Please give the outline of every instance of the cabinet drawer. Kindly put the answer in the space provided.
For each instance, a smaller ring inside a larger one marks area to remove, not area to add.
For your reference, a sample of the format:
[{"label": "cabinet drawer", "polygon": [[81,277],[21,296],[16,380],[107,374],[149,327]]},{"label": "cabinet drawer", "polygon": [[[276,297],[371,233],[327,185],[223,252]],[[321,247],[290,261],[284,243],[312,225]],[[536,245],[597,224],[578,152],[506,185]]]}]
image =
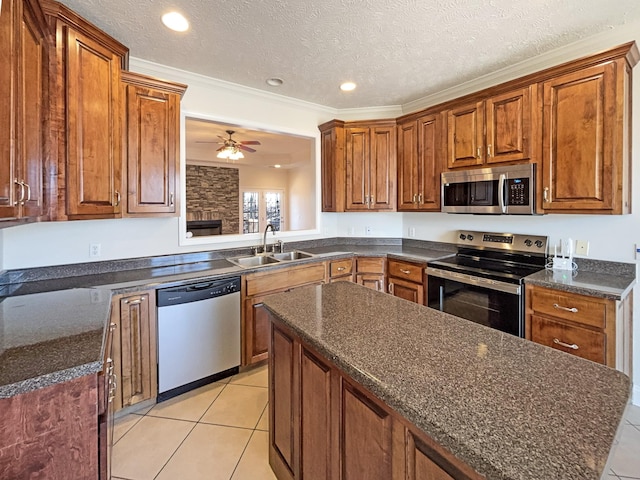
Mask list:
[{"label": "cabinet drawer", "polygon": [[598,363],[605,364],[606,356],[606,336],[604,333],[554,320],[534,315],[532,318],[532,336],[531,340],[537,343],[551,347]]},{"label": "cabinet drawer", "polygon": [[351,274],[353,269],[353,259],[349,259],[335,260],[330,262],[330,277],[334,277],[339,276]]},{"label": "cabinet drawer", "polygon": [[359,273],[365,272],[370,273],[385,273],[385,263],[386,259],[382,257],[361,257],[356,259],[356,271]]},{"label": "cabinet drawer", "polygon": [[592,326],[598,328],[605,328],[606,322],[606,308],[607,300],[596,298],[549,289],[537,287],[533,289],[531,306],[535,313],[540,313],[582,324]]},{"label": "cabinet drawer", "polygon": [[245,295],[248,296],[292,288],[298,286],[313,283],[320,283],[324,282],[325,274],[325,263],[315,263],[282,269],[275,271],[266,271],[248,275],[245,279],[246,292]]},{"label": "cabinet drawer", "polygon": [[388,260],[388,275],[391,276],[422,284],[423,282],[423,273],[424,267],[420,265],[405,262],[396,260]]}]

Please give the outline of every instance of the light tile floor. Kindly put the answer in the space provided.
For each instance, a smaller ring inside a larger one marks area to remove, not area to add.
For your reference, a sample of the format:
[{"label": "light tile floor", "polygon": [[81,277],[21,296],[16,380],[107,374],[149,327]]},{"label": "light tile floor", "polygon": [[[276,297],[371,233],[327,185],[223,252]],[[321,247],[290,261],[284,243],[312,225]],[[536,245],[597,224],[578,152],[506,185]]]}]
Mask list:
[{"label": "light tile floor", "polygon": [[[113,480],[274,480],[275,476],[268,465],[268,437],[267,390],[268,374],[266,365],[187,393],[152,407],[127,415],[115,421],[112,469]],[[608,479],[640,479],[640,407],[631,406],[624,420],[621,435],[612,460]]]}]

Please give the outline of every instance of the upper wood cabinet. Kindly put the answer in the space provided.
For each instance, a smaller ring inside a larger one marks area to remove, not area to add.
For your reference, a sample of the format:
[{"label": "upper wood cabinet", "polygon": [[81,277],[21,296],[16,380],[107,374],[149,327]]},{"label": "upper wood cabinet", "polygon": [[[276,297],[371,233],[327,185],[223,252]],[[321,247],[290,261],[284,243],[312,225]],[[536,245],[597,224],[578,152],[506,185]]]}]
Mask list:
[{"label": "upper wood cabinet", "polygon": [[397,127],[398,196],[397,211],[440,211],[440,177],[444,155],[445,140],[443,134],[443,121],[441,113],[433,113],[399,123]]},{"label": "upper wood cabinet", "polygon": [[36,0],[4,0],[0,14],[0,62],[2,66],[0,73],[0,82],[3,86],[0,101],[0,220],[20,220],[39,219],[43,214],[43,174],[45,147],[45,121],[48,110],[48,56],[47,39],[48,27],[40,6]]},{"label": "upper wood cabinet", "polygon": [[322,211],[329,212],[360,211],[394,211],[396,206],[396,143],[395,120],[384,120],[365,122],[345,122],[334,120],[319,126],[321,139]]},{"label": "upper wood cabinet", "polygon": [[50,60],[51,86],[57,100],[52,111],[53,122],[58,139],[57,144],[52,150],[53,155],[50,180],[52,187],[51,198],[57,207],[53,217],[57,219],[113,218],[120,215],[122,203],[122,176],[121,123],[122,111],[120,93],[120,71],[127,66],[128,49],[58,2],[44,0],[43,6],[55,35],[55,53]]},{"label": "upper wood cabinet", "polygon": [[532,85],[506,93],[493,96],[485,100],[476,101],[450,109],[447,114],[448,135],[447,164],[448,168],[469,167],[505,162],[527,161],[531,156],[531,145],[534,128],[532,120],[535,102],[537,101],[536,86]]},{"label": "upper wood cabinet", "polygon": [[633,49],[636,58],[632,61],[624,57],[613,59],[594,66],[559,76],[542,83],[544,102],[543,112],[542,207],[547,212],[584,213],[605,213],[616,214],[629,213],[631,208],[630,135],[631,111],[630,88],[631,68],[637,61],[637,49]]},{"label": "upper wood cabinet", "polygon": [[345,211],[394,211],[396,207],[396,145],[395,120],[389,121],[369,122],[365,124],[348,124],[345,133],[346,153],[345,151],[346,193]]},{"label": "upper wood cabinet", "polygon": [[124,124],[123,154],[126,161],[126,204],[125,215],[137,216],[165,214],[176,215],[179,211],[177,207],[179,187],[178,177],[179,167],[179,143],[180,99],[186,89],[186,85],[162,81],[142,75],[129,72],[122,72],[124,109]]}]

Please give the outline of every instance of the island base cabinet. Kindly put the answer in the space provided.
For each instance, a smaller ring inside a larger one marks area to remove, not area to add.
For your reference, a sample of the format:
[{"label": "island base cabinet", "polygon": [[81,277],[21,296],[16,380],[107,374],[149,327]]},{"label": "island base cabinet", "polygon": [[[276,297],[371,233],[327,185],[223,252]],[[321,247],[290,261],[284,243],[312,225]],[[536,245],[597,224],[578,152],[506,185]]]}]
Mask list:
[{"label": "island base cabinet", "polygon": [[461,479],[478,480],[482,477],[404,419],[364,387],[352,379],[302,340],[265,309],[270,322],[269,367],[269,409],[270,431],[269,458],[271,467],[279,480],[307,479],[320,480],[378,479],[383,480],[438,480]]}]

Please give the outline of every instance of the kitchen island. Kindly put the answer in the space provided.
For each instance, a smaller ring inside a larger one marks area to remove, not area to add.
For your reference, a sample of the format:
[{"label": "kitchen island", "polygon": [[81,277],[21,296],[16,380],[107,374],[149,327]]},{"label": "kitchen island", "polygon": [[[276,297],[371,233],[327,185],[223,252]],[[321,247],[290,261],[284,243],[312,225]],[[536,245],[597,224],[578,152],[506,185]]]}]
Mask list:
[{"label": "kitchen island", "polygon": [[341,282],[273,295],[264,301],[272,320],[270,363],[270,463],[279,478],[338,478],[340,473],[365,478],[597,479],[606,474],[607,459],[630,396],[630,380],[620,372],[456,317],[345,282]]}]

